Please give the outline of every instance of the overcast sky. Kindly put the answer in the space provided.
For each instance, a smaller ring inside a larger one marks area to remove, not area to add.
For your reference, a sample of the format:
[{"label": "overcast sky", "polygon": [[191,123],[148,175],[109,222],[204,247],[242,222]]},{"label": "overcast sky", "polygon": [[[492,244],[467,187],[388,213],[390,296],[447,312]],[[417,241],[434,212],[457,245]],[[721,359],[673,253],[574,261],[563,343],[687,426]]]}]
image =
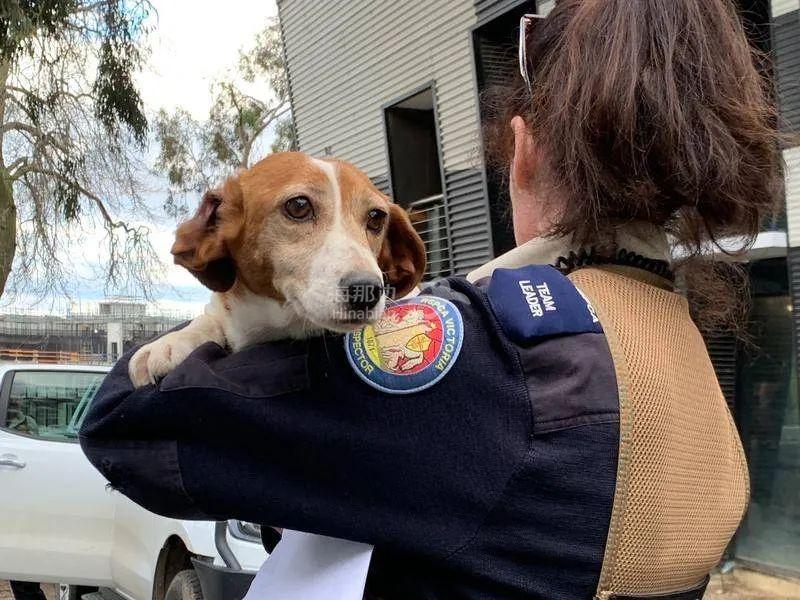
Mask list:
[{"label": "overcast sky", "polygon": [[149,108],[156,109],[162,107],[173,108],[181,105],[198,118],[206,117],[210,105],[209,86],[217,78],[227,73],[237,62],[239,48],[251,46],[255,35],[264,27],[268,18],[278,14],[274,0],[257,1],[247,0],[226,0],[222,2],[179,0],[153,0],[157,13],[157,28],[151,37],[152,53],[150,69],[140,77],[140,88],[144,99]]},{"label": "overcast sky", "polygon": [[[180,106],[188,110],[196,119],[206,118],[211,104],[209,88],[214,81],[230,73],[237,63],[240,49],[250,47],[255,36],[277,12],[274,0],[255,2],[251,0],[227,0],[223,2],[180,0],[152,0],[158,14],[151,17],[153,30],[149,38],[151,53],[148,64],[138,80],[146,111],[151,115],[161,108],[173,109]],[[158,297],[162,307],[192,314],[199,313],[210,293],[183,269],[173,265],[169,250],[172,244],[175,223],[164,217],[150,224],[153,244],[167,268],[166,283]],[[2,304],[23,307],[33,306],[37,311],[63,312],[68,304],[67,300],[41,303],[37,298],[19,295],[13,298],[5,296]],[[73,300],[90,305],[104,295],[102,277],[98,276],[78,285]],[[75,256],[70,257],[74,264],[93,259],[85,253],[86,248],[103,248],[99,232],[87,230],[76,245]],[[157,191],[152,194],[152,206],[160,208],[164,192]]]}]

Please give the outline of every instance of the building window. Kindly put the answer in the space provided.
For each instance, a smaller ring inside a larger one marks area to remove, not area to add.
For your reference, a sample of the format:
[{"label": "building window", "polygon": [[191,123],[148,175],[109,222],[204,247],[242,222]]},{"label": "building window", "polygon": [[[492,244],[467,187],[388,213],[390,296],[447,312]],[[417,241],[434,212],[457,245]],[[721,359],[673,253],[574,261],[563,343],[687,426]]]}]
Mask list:
[{"label": "building window", "polygon": [[752,343],[740,352],[738,377],[736,389],[736,414],[749,467],[751,482],[751,501],[747,516],[737,535],[734,551],[736,559],[775,570],[800,573],[800,504],[796,501],[800,493],[800,406],[798,402],[796,359],[792,333],[792,303],[789,288],[786,258],[777,258],[755,262],[751,265],[752,307],[748,325]]},{"label": "building window", "polygon": [[391,178],[392,193],[396,202],[408,210],[413,224],[425,242],[428,258],[427,280],[449,275],[451,271],[450,266],[449,236],[442,181],[442,167],[440,157],[438,132],[433,87],[426,88],[384,108],[384,112]]}]

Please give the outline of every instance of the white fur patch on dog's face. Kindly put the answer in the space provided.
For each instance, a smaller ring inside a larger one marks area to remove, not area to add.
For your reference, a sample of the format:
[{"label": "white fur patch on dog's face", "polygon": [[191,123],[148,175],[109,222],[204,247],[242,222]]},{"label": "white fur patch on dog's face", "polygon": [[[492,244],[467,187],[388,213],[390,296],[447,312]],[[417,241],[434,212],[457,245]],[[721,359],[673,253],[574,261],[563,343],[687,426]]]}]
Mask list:
[{"label": "white fur patch on dog's face", "polygon": [[368,243],[367,233],[360,222],[357,207],[359,200],[354,198],[343,199],[338,173],[340,169],[336,163],[314,159],[315,164],[325,173],[329,184],[328,204],[332,208],[329,225],[316,252],[311,257],[306,284],[298,293],[297,300],[311,320],[324,325],[326,329],[347,331],[376,320],[383,312],[386,294],[381,290],[377,305],[360,315],[347,306],[347,291],[345,282],[352,277],[372,278],[378,285],[383,285],[382,273],[378,265],[376,248]]}]

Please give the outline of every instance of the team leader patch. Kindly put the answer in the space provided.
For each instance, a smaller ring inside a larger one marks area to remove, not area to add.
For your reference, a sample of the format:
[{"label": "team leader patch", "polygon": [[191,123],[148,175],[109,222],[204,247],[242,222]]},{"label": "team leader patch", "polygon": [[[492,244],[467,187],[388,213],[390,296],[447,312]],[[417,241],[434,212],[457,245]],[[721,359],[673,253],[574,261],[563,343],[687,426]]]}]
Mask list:
[{"label": "team leader patch", "polygon": [[455,305],[444,299],[431,296],[425,296],[403,300],[387,308],[377,324],[349,334],[344,339],[349,362],[359,377],[372,387],[390,394],[411,394],[431,387],[444,377],[458,358],[463,340],[463,322],[461,314]]}]

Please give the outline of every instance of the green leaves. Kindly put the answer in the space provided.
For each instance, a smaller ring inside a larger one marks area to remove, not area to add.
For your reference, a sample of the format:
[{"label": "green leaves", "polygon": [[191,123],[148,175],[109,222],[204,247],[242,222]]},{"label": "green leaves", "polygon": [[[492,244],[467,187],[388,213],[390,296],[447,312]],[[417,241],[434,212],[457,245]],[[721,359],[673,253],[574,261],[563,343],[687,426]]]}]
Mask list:
[{"label": "green leaves", "polygon": [[79,171],[83,166],[83,159],[74,160],[67,157],[62,159],[59,171],[64,177],[56,179],[54,190],[56,206],[58,211],[66,221],[73,221],[78,218],[80,211],[80,202],[81,192],[79,187],[76,182]]},{"label": "green leaves", "polygon": [[131,57],[119,51],[111,41],[105,40],[102,45],[97,75],[93,89],[97,117],[110,133],[121,125],[126,126],[140,145],[144,145],[148,128],[147,120],[143,112],[142,101],[132,79]]},{"label": "green leaves", "polygon": [[246,52],[240,52],[239,63],[239,70],[244,79],[249,82],[265,79],[278,97],[284,97],[288,95],[282,39],[279,22],[272,20],[258,35],[250,51]]},{"label": "green leaves", "polygon": [[144,146],[148,127],[147,120],[143,112],[141,99],[133,81],[133,74],[141,64],[140,54],[134,42],[140,30],[147,11],[132,11],[128,3],[123,1],[107,2],[103,10],[102,20],[104,27],[101,31],[101,43],[97,76],[94,84],[95,106],[97,117],[111,134],[119,126],[126,126],[139,144]]},{"label": "green leaves", "polygon": [[205,188],[210,187],[211,183],[208,177],[212,173],[217,162],[209,148],[210,144],[206,140],[208,133],[203,125],[199,123],[184,109],[177,109],[173,114],[161,109],[154,120],[154,135],[160,149],[155,162],[155,170],[165,175],[169,182],[169,194],[163,206],[167,214],[177,219],[185,216],[188,210],[183,200],[186,195],[197,195]]},{"label": "green leaves", "polygon": [[12,60],[21,52],[30,51],[35,37],[56,37],[61,33],[80,4],[79,0],[2,0],[2,10],[0,10],[0,60]]}]

